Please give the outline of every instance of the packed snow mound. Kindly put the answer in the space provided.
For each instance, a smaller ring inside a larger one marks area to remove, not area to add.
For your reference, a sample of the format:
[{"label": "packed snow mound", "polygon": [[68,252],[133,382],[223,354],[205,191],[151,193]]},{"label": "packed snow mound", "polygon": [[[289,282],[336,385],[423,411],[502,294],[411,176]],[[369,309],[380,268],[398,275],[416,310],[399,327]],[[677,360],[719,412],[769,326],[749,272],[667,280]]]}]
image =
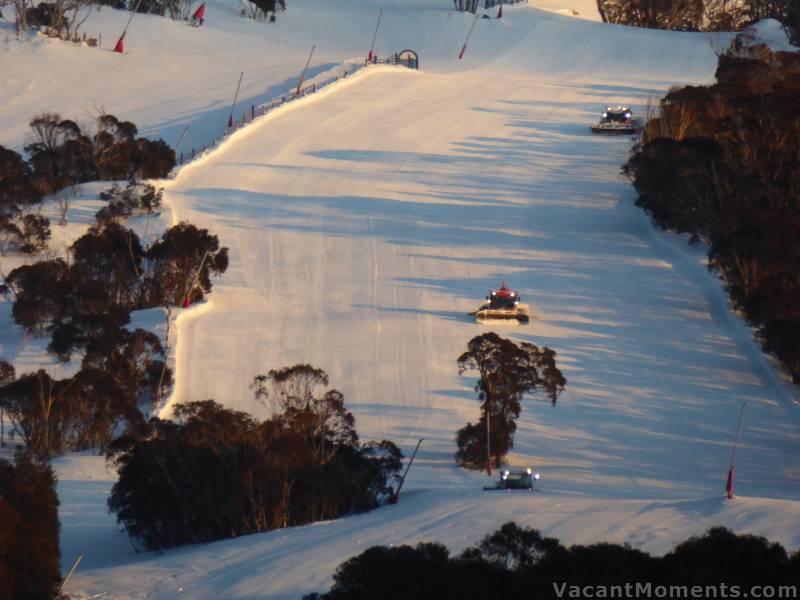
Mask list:
[{"label": "packed snow mound", "polygon": [[796,51],[800,50],[797,46],[791,45],[789,36],[783,24],[774,19],[765,19],[748,28],[752,31],[755,43],[763,43],[767,45],[774,51]]}]

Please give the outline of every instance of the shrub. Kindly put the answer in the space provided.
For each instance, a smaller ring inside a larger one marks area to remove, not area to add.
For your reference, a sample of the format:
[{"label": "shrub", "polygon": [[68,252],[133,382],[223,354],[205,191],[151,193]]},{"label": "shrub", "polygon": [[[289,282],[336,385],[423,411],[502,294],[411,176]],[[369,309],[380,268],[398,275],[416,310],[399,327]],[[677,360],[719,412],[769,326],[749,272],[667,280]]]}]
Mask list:
[{"label": "shrub", "polygon": [[[143,272],[142,263],[145,253],[138,237],[132,230],[127,229],[115,222],[111,222],[105,225],[91,227],[87,233],[75,241],[70,248],[73,260],[71,275],[74,287],[81,289],[98,289],[100,306],[116,304],[129,308],[134,307],[139,296]],[[88,304],[83,311],[78,304],[76,312],[96,312],[97,307]]]},{"label": "shrub", "polygon": [[101,199],[109,203],[96,213],[95,217],[99,225],[107,224],[113,221],[117,222],[125,218],[133,215],[138,211],[147,214],[151,214],[161,206],[163,194],[163,188],[158,190],[152,185],[138,182],[134,180],[128,183],[124,188],[116,184],[111,188],[100,194]]},{"label": "shrub", "polygon": [[718,590],[723,582],[729,591],[734,585],[743,590],[768,582],[774,586],[800,584],[800,552],[789,558],[782,547],[755,536],[734,534],[723,528],[713,528],[703,535],[683,542],[664,557],[654,557],[625,545],[602,543],[564,547],[555,538],[545,538],[537,530],[519,527],[511,521],[486,537],[475,547],[466,548],[459,556],[451,557],[445,547],[437,543],[420,544],[416,546],[372,547],[341,564],[334,575],[334,583],[329,593],[305,595],[305,600],[365,600],[375,598],[390,600],[410,598],[457,598],[465,600],[481,600],[485,598],[553,598],[582,596],[587,585],[608,591],[613,586],[650,583],[653,590],[661,586],[672,592],[671,586],[714,586]]},{"label": "shrub", "polygon": [[0,214],[0,256],[4,256],[10,247],[14,244],[18,245],[22,234],[18,226],[9,218]]},{"label": "shrub", "polygon": [[[786,550],[779,544],[770,542],[764,538],[752,535],[737,535],[723,527],[716,527],[707,531],[704,535],[693,537],[677,545],[673,551],[664,556],[663,561],[668,571],[673,574],[676,582],[690,582],[694,584],[713,584],[722,581],[747,587],[768,581],[773,584],[790,583],[791,571],[787,569],[789,562]],[[794,576],[796,581],[800,573],[795,571]]]},{"label": "shrub", "polygon": [[137,151],[136,158],[134,163],[136,176],[142,178],[162,178],[167,177],[176,164],[176,159],[174,150],[162,140],[150,140],[143,138],[137,138]]},{"label": "shrub", "polygon": [[15,322],[30,333],[41,335],[56,322],[65,318],[69,313],[68,300],[72,290],[68,275],[69,267],[63,259],[55,259],[22,266],[11,271],[6,278],[6,283],[14,298],[12,313]]},{"label": "shrub", "polygon": [[20,219],[19,232],[19,250],[25,254],[34,254],[47,248],[48,243],[51,237],[50,222],[48,218],[41,215],[31,214],[26,214]]},{"label": "shrub", "polygon": [[20,155],[13,151],[0,146],[0,216],[8,217],[17,212],[18,208],[34,204],[40,201],[42,196],[39,190],[32,184],[30,168]]},{"label": "shrub", "polygon": [[[28,25],[34,27],[45,27],[49,28],[55,26],[62,25],[58,21],[58,16],[61,12],[54,3],[43,2],[37,5],[27,8],[25,17]],[[62,26],[66,27],[65,21]]]}]

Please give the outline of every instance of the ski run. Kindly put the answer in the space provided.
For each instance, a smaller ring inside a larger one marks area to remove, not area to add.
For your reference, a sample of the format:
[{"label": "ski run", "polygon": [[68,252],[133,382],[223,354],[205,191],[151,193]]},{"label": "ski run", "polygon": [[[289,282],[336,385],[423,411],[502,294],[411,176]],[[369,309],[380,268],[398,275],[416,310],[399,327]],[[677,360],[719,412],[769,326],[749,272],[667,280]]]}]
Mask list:
[{"label": "ski run", "polygon": [[[125,55],[109,51],[127,16],[105,7],[91,16],[85,29],[102,31],[103,47],[97,50],[39,37],[17,43],[8,21],[0,21],[0,130],[0,144],[22,151],[30,117],[46,110],[81,120],[103,109],[140,126],[140,133],[175,144],[188,125],[187,148],[213,147],[166,179],[164,223],[188,220],[217,234],[232,256],[230,266],[205,303],[180,311],[174,323],[176,382],[162,417],[177,403],[211,398],[231,408],[266,416],[249,388],[255,374],[301,362],[322,368],[345,397],[361,439],[392,439],[409,456],[419,438],[425,438],[397,505],[341,519],[154,554],[137,554],[105,506],[114,477],[100,457],[75,453],[58,459],[63,571],[82,552],[85,558],[65,590],[75,598],[166,599],[251,598],[281,600],[328,588],[337,564],[371,546],[438,540],[457,552],[511,519],[569,543],[624,542],[656,554],[715,525],[766,536],[795,550],[800,544],[800,417],[796,394],[730,307],[721,282],[706,269],[705,249],[652,227],[621,172],[632,139],[592,136],[589,129],[605,105],[631,105],[640,113],[672,85],[709,83],[716,67],[715,50],[730,37],[636,29],[600,23],[593,2],[554,0],[504,6],[503,19],[479,19],[462,60],[456,58],[474,17],[453,12],[446,1],[290,0],[274,25],[240,18],[238,1],[209,1],[202,28],[138,14],[126,38]],[[473,376],[458,376],[456,360],[472,337],[486,331],[553,348],[569,384],[556,406],[530,400],[523,407],[510,464],[535,466],[542,476],[537,494],[484,493],[487,475],[455,467],[455,430],[478,418]],[[312,45],[318,47],[308,77],[322,81],[365,58],[379,8],[385,9],[375,51],[381,57],[409,48],[419,53],[421,70],[376,64],[284,106],[221,139],[238,75],[244,71],[238,115],[294,88]],[[477,324],[466,315],[505,281],[536,313],[528,324]],[[43,349],[17,332],[7,301],[0,305],[2,355],[18,365],[51,364]],[[748,402],[737,463],[736,500],[724,500],[725,480],[741,404]],[[71,221],[73,239],[92,218],[92,200],[77,199]]]}]

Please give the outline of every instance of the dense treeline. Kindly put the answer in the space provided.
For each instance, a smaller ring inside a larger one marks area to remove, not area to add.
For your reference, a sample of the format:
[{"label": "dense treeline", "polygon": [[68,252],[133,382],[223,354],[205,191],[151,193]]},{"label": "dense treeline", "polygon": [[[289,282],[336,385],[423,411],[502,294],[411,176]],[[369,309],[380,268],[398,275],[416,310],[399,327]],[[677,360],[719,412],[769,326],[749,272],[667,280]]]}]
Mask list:
[{"label": "dense treeline", "polygon": [[[184,0],[97,0],[100,4],[110,6],[117,9],[130,11],[135,10],[140,13],[156,14],[174,19],[187,19],[195,9],[199,6],[199,2],[188,2]],[[268,20],[274,23],[277,10],[286,10],[286,0],[248,0],[248,10],[242,10],[242,16],[246,14],[256,20]]]},{"label": "dense treeline", "polygon": [[19,434],[26,454],[45,460],[68,450],[105,449],[120,429],[141,423],[143,417],[139,407],[144,402],[152,402],[161,386],[171,382],[171,372],[165,367],[163,351],[157,337],[153,334],[140,329],[133,332],[120,328],[110,333],[104,340],[89,347],[77,373],[65,379],[53,379],[44,369],[14,377],[13,367],[4,361],[0,362],[11,373],[11,378],[0,389],[0,404],[11,424]]},{"label": "dense treeline", "polygon": [[[503,459],[513,447],[516,422],[521,412],[521,402],[527,396],[540,393],[554,406],[567,381],[556,365],[556,352],[547,347],[540,348],[534,344],[526,343],[516,344],[491,332],[474,337],[468,344],[468,348],[457,360],[460,374],[470,371],[477,371],[480,376],[474,387],[483,413],[476,424],[469,423],[457,432],[456,441],[458,447],[456,459],[462,467],[477,469],[487,466],[490,452],[494,466],[499,467]],[[487,439],[490,447],[487,453]],[[487,438],[487,418],[489,423]]]},{"label": "dense treeline", "polygon": [[[136,137],[137,129],[133,123],[119,120],[114,115],[104,114],[96,118],[92,132],[83,130],[74,121],[65,120],[53,112],[36,116],[30,123],[32,140],[25,148],[29,158],[26,162],[18,153],[0,146],[0,252],[5,253],[10,245],[23,253],[33,254],[46,248],[51,234],[49,219],[31,211],[45,197],[80,183],[98,180],[129,180],[165,177],[176,164],[174,151],[162,140],[151,140]],[[58,197],[63,225],[70,200],[69,193],[65,192]],[[132,208],[123,205],[124,195],[114,190],[109,193],[117,196],[109,211]],[[144,197],[146,190],[128,190],[128,198],[137,191],[139,197]],[[112,217],[125,216],[124,212],[116,212]]]},{"label": "dense treeline", "polygon": [[55,487],[55,479],[51,467],[36,464],[24,457],[18,457],[14,465],[0,458],[0,600],[50,600],[57,596],[61,584],[59,542],[58,499]]},{"label": "dense treeline", "polygon": [[64,380],[53,380],[44,370],[15,377],[9,364],[11,376],[0,382],[0,402],[31,453],[45,459],[69,449],[106,448],[119,427],[140,423],[139,404],[156,401],[163,387],[171,382],[171,374],[165,363],[165,351],[157,335],[142,329],[129,330],[130,311],[200,300],[211,288],[211,276],[223,273],[227,267],[227,248],[220,248],[217,237],[184,222],[170,229],[146,251],[135,233],[113,220],[91,228],[70,247],[71,263],[59,258],[18,267],[7,274],[3,290],[13,302],[12,317],[27,332],[36,336],[50,335],[49,351],[65,362],[77,351],[83,352],[80,372]]},{"label": "dense treeline", "polygon": [[211,289],[211,276],[224,273],[228,264],[227,248],[220,248],[218,237],[183,221],[169,229],[146,251],[134,231],[114,221],[92,227],[69,248],[71,262],[58,258],[21,266],[7,273],[4,290],[13,301],[12,315],[16,323],[33,335],[53,334],[52,351],[66,360],[74,347],[84,347],[95,331],[126,324],[132,310],[180,304],[183,300],[198,301]]},{"label": "dense treeline", "polygon": [[86,131],[73,121],[63,119],[56,113],[47,113],[36,116],[30,123],[33,141],[25,147],[28,156],[34,185],[45,195],[78,183],[99,180],[123,180],[135,178],[164,178],[176,164],[174,151],[162,140],[150,140],[136,136],[138,132],[137,127],[129,121],[122,121],[110,114],[103,114],[95,119],[93,131]]},{"label": "dense treeline", "polygon": [[660,114],[647,123],[642,140],[625,167],[639,195],[637,204],[649,212],[658,225],[690,234],[709,243],[710,267],[721,270],[734,303],[757,329],[764,346],[781,360],[797,383],[800,378],[800,204],[800,53],[772,52],[764,46],[741,46],[741,38],[719,61],[715,85],[704,87],[686,87],[670,91],[661,102]]},{"label": "dense treeline", "polygon": [[795,0],[597,0],[597,7],[603,22],[657,29],[692,31],[739,31],[748,26],[761,20],[769,18],[775,19],[782,23],[796,41],[800,32],[800,2]]},{"label": "dense treeline", "polygon": [[161,239],[145,250],[135,232],[113,221],[105,224],[92,227],[70,247],[71,262],[58,258],[21,266],[8,273],[2,290],[13,301],[12,314],[14,321],[30,334],[37,335],[52,334],[53,339],[48,349],[63,360],[69,360],[71,352],[102,340],[105,336],[128,323],[130,311],[162,306],[167,307],[186,301],[196,302],[212,289],[211,276],[224,273],[228,266],[227,248],[220,248],[218,237],[183,221],[167,230]]},{"label": "dense treeline", "polygon": [[299,365],[259,376],[254,384],[257,398],[267,401],[276,413],[263,422],[244,413],[228,410],[210,400],[179,405],[175,408],[175,421],[154,420],[112,443],[109,454],[120,474],[113,490],[108,504],[133,540],[149,550],[215,540],[336,517],[373,508],[391,492],[390,486],[401,466],[402,452],[390,441],[359,443],[352,415],[345,410],[341,393],[335,390],[320,391],[328,383],[325,373],[307,365]]},{"label": "dense treeline", "polygon": [[[796,596],[800,583],[800,552],[790,557],[782,546],[752,535],[736,535],[723,528],[713,528],[702,536],[684,541],[664,557],[655,557],[626,545],[603,543],[586,546],[564,547],[556,539],[543,537],[538,531],[507,523],[497,531],[486,536],[478,546],[468,548],[457,556],[451,556],[446,547],[438,543],[422,543],[415,546],[372,547],[340,565],[334,576],[334,585],[328,593],[307,595],[304,600],[390,600],[454,598],[461,600],[482,600],[496,598],[625,597],[626,584],[630,586],[629,597],[722,597],[722,584],[730,595],[733,586],[739,586],[740,595],[749,594],[751,586],[773,586],[774,597],[778,597],[779,586],[786,586],[783,597]],[[585,590],[582,586],[621,586],[614,597],[609,587]],[[649,591],[636,591],[636,584],[650,585]],[[693,594],[691,586],[702,586]]]},{"label": "dense treeline", "polygon": [[[78,33],[96,5],[109,6],[119,10],[166,16],[174,20],[187,20],[201,3],[190,0],[53,0],[35,3],[30,0],[4,0],[0,6],[9,5],[13,11],[13,17],[17,36],[29,27],[39,28],[52,37],[60,37],[64,39],[78,41]],[[277,10],[286,10],[285,0],[251,0],[247,3],[250,11],[241,10],[242,17],[248,12],[253,18],[275,21]]]},{"label": "dense treeline", "polygon": [[[123,224],[126,218],[136,214],[150,214],[161,205],[162,191],[133,179],[124,187],[115,185],[100,197],[108,203],[96,215],[97,224],[74,242],[64,258],[52,258],[18,267],[6,274],[0,290],[12,303],[13,321],[34,337],[50,336],[47,349],[61,361],[69,361],[76,351],[82,354],[80,372],[58,381],[42,370],[16,376],[12,366],[1,360],[0,402],[25,445],[25,451],[43,460],[70,449],[106,448],[119,429],[141,424],[140,404],[157,401],[163,387],[171,383],[171,374],[165,363],[165,350],[157,336],[144,330],[128,328],[131,311],[156,307],[168,307],[200,300],[211,290],[211,278],[224,272],[228,266],[227,248],[221,248],[217,237],[184,221],[169,229],[147,249],[134,231]],[[42,114],[31,120],[32,140],[26,148],[30,160],[0,146],[0,240],[4,253],[9,245],[29,254],[46,248],[50,233],[49,220],[30,211],[47,195],[87,180],[166,176],[175,164],[174,153],[164,142],[136,138],[136,126],[110,115],[100,115],[91,134],[54,114]],[[64,222],[71,194],[56,194]]]}]

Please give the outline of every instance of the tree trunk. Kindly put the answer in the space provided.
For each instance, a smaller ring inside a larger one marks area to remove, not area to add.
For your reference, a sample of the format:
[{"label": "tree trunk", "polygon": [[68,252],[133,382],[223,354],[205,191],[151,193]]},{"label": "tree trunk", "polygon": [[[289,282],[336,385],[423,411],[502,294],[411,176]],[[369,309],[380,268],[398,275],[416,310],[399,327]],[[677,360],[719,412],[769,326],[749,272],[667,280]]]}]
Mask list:
[{"label": "tree trunk", "polygon": [[597,0],[596,5],[597,3],[597,8],[603,22],[608,24],[608,18],[605,9],[605,0]]}]

